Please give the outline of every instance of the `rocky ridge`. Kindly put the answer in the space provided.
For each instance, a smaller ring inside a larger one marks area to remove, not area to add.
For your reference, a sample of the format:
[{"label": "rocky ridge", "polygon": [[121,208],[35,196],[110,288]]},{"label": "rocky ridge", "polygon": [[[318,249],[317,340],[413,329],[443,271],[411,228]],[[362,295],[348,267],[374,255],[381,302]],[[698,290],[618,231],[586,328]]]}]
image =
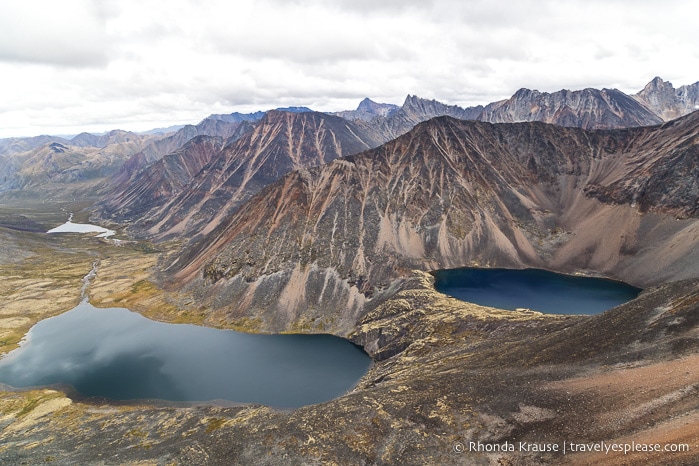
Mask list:
[{"label": "rocky ridge", "polygon": [[540,121],[568,127],[579,127],[584,129],[621,128],[659,124],[665,120],[632,97],[614,89],[585,89],[577,91],[562,90],[554,93],[548,93],[525,89],[520,89],[510,99],[486,105],[477,120],[495,123],[502,123],[532,121]]},{"label": "rocky ridge", "polygon": [[[245,200],[268,184],[292,170],[323,164],[341,156],[362,151],[379,144],[372,133],[365,132],[352,123],[338,117],[312,112],[295,113],[280,111],[270,111],[253,129],[212,156],[210,161],[184,186],[165,203],[139,215],[117,216],[115,220],[135,222],[132,230],[145,231],[150,236],[162,239],[176,235],[190,236],[194,234],[206,233],[215,227]],[[114,212],[131,212],[131,206],[115,205],[110,209]],[[145,191],[141,196],[147,199],[152,195]],[[131,202],[142,202],[138,199],[131,198]],[[156,167],[146,171],[158,171]]]},{"label": "rocky ridge", "polygon": [[401,108],[395,104],[378,103],[368,98],[366,98],[361,101],[356,110],[351,110],[331,113],[334,115],[350,120],[360,120],[369,121],[376,117],[386,117],[390,116]]},{"label": "rocky ridge", "polygon": [[[47,461],[62,464],[154,462],[160,464],[403,464],[695,464],[699,442],[697,339],[699,284],[694,280],[664,285],[644,292],[638,299],[597,316],[556,316],[522,312],[508,312],[461,302],[433,291],[430,275],[418,272],[402,281],[394,297],[363,317],[350,337],[366,347],[376,362],[353,390],[338,399],[285,412],[262,406],[179,406],[141,402],[118,406],[101,400],[82,400],[54,390],[4,391],[0,398],[1,460],[13,464]],[[652,443],[687,445],[689,449],[678,452],[562,453],[563,442]],[[558,451],[472,451],[470,442],[488,444],[558,444]]]},{"label": "rocky ridge", "polygon": [[671,120],[695,111],[699,109],[699,82],[691,85],[683,85],[676,89],[671,83],[660,78],[656,77],[644,87],[645,88],[632,97],[644,105],[665,121]]},{"label": "rocky ridge", "polygon": [[115,178],[113,188],[102,205],[103,216],[107,218],[141,218],[150,210],[160,207],[182,191],[188,184],[211,159],[213,155],[217,153],[222,149],[224,141],[221,137],[205,136],[196,136],[187,142],[181,149],[163,157],[149,166],[146,170],[133,169],[126,165],[126,169],[121,171],[125,179]]},{"label": "rocky ridge", "polygon": [[201,297],[216,315],[223,313],[230,320],[256,318],[262,330],[283,331],[301,324],[342,334],[351,330],[358,318],[394,291],[394,281],[412,269],[431,270],[464,266],[539,267],[570,273],[591,271],[645,286],[697,275],[697,167],[696,148],[699,141],[699,113],[661,126],[611,131],[588,131],[538,123],[492,124],[441,117],[419,125],[413,131],[378,148],[312,169],[302,169],[289,174],[257,194],[165,269],[179,283],[203,290]]}]

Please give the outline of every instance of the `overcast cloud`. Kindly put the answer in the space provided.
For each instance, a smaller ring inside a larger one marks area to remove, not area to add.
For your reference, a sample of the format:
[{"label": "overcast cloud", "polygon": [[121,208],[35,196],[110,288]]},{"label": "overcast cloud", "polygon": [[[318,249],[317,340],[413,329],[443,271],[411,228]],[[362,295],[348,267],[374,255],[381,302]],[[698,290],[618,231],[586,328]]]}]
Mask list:
[{"label": "overcast cloud", "polygon": [[552,92],[564,88],[611,87],[634,93],[658,75],[678,86],[699,81],[699,50],[697,46],[695,4],[689,0],[652,1],[624,0],[544,1],[432,0],[409,1],[344,0],[246,1],[142,0],[7,0],[0,2],[0,137],[74,133],[118,128],[136,130],[198,121],[212,113],[246,112],[299,104],[324,112],[354,108],[363,97],[400,104],[408,93],[464,106],[482,104],[508,97],[522,87]]}]

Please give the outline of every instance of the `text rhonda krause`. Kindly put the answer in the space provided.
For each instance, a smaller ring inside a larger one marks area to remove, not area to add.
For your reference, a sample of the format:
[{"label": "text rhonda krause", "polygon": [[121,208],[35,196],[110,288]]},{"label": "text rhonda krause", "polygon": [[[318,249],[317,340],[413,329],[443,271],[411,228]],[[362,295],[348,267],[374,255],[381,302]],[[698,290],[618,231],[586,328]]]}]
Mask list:
[{"label": "text rhonda krause", "polygon": [[468,450],[472,452],[539,452],[562,453],[603,452],[606,454],[613,453],[621,453],[626,454],[638,452],[689,452],[689,444],[653,444],[630,442],[632,443],[583,442],[573,442],[565,441],[561,444],[555,443],[513,442],[506,442],[501,443],[491,443],[469,442],[468,446]]}]

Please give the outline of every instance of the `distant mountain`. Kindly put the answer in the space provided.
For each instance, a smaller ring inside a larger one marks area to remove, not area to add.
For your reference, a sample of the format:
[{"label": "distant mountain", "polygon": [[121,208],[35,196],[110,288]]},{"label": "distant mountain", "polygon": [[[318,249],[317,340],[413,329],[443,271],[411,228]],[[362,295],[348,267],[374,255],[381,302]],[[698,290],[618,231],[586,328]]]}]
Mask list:
[{"label": "distant mountain", "polygon": [[482,111],[482,107],[475,107],[466,109],[453,105],[449,105],[441,103],[435,100],[430,100],[408,95],[402,106],[389,113],[386,117],[376,117],[362,124],[379,134],[385,142],[394,139],[410,130],[417,124],[439,116],[450,116],[456,118],[468,120],[477,119],[480,115]]},{"label": "distant mountain", "polygon": [[[265,111],[257,111],[257,112],[245,114],[236,112],[228,114],[213,114],[203,120],[202,124],[208,120],[222,121],[231,123],[236,122],[244,122],[242,121],[253,122],[258,121],[264,117],[267,112]],[[306,107],[298,106],[291,107],[284,107],[276,108],[277,111],[283,111],[297,113],[311,112],[314,111]]]},{"label": "distant mountain", "polygon": [[[162,205],[154,203],[151,210],[147,212],[140,207],[134,208],[135,204],[141,205],[143,201],[131,196],[112,200],[113,195],[106,198],[104,215],[116,221],[132,223],[132,231],[146,233],[157,238],[163,238],[177,234],[189,236],[210,231],[229,215],[235,207],[268,184],[289,172],[296,169],[324,164],[338,157],[362,151],[378,145],[383,141],[375,139],[374,135],[341,118],[321,113],[310,112],[294,113],[279,111],[269,111],[252,129],[218,153],[212,155],[211,159],[179,193],[173,192],[167,203]],[[153,176],[162,169],[154,164],[138,175],[139,179]],[[150,191],[140,193],[146,200],[155,197]],[[136,192],[141,188],[129,187],[121,191]]]},{"label": "distant mountain", "polygon": [[200,124],[205,122],[208,120],[221,121],[229,123],[238,123],[244,121],[258,121],[264,116],[265,112],[261,111],[245,114],[236,112],[228,114],[212,114],[204,119]]},{"label": "distant mountain", "polygon": [[349,120],[363,120],[369,123],[388,140],[400,136],[417,124],[437,116],[450,116],[460,119],[502,123],[538,121],[569,127],[577,127],[585,129],[605,129],[655,125],[687,114],[699,109],[699,83],[674,89],[671,83],[655,78],[638,94],[630,96],[616,89],[603,89],[563,90],[551,93],[523,88],[517,91],[511,98],[481,106],[463,108],[409,95],[401,107],[376,103],[368,99],[363,100],[357,110],[334,113]]},{"label": "distant mountain", "polygon": [[251,118],[250,120],[242,119],[230,121],[208,117],[196,125],[185,125],[175,133],[155,141],[143,149],[143,158],[147,163],[151,163],[159,159],[165,155],[174,152],[193,138],[199,136],[207,136],[220,137],[227,140],[236,135],[240,135],[239,127],[249,128],[248,121],[257,121]]},{"label": "distant mountain", "polygon": [[227,315],[245,316],[260,320],[266,330],[286,330],[294,322],[323,322],[339,334],[350,329],[376,298],[392,293],[394,281],[410,273],[410,269],[431,270],[473,265],[497,267],[539,267],[566,272],[592,270],[642,285],[697,276],[699,265],[699,159],[698,155],[699,117],[699,112],[666,125],[622,130],[592,131],[537,123],[493,124],[442,117],[420,124],[406,134],[378,148],[310,169],[303,168],[286,175],[253,197],[169,265],[168,271],[178,285],[187,284],[199,296],[226,296],[225,301],[207,301],[206,305]]},{"label": "distant mountain", "polygon": [[576,91],[563,90],[551,93],[520,89],[510,99],[489,104],[483,108],[483,113],[476,119],[493,123],[503,123],[533,121],[540,121],[570,127],[577,127],[586,129],[619,128],[654,125],[663,122],[664,120],[631,97],[616,89],[587,89]]},{"label": "distant mountain", "polygon": [[0,139],[0,156],[9,156],[24,153],[41,147],[51,143],[56,142],[63,144],[70,144],[69,140],[61,137],[55,136],[42,135],[40,136],[21,138],[8,138]]},{"label": "distant mountain", "polygon": [[393,104],[381,103],[377,103],[368,98],[364,98],[360,103],[356,110],[351,110],[331,113],[334,115],[350,120],[360,120],[369,121],[376,117],[387,117],[396,112],[400,107]]},{"label": "distant mountain", "polygon": [[81,147],[93,147],[102,148],[108,145],[126,143],[134,140],[139,141],[145,139],[143,135],[127,131],[117,130],[113,130],[101,135],[96,135],[84,132],[74,137],[70,141],[70,145]]},{"label": "distant mountain", "polygon": [[196,136],[175,152],[165,156],[143,170],[139,171],[131,169],[127,169],[133,176],[123,179],[116,178],[120,182],[111,189],[102,204],[103,216],[107,218],[139,218],[149,211],[164,204],[180,193],[201,169],[211,160],[212,156],[220,151],[223,146],[223,139],[219,137],[205,136]]},{"label": "distant mountain", "polygon": [[166,134],[173,133],[177,131],[183,127],[185,125],[171,125],[173,126],[165,127],[155,128],[145,131],[139,133],[141,134]]},{"label": "distant mountain", "polygon": [[101,182],[106,178],[117,172],[130,157],[142,151],[154,136],[140,135],[122,131],[113,131],[102,136],[85,134],[76,136],[76,142],[82,145],[73,145],[71,141],[55,141],[24,151],[0,157],[0,192],[23,190],[24,194],[39,195],[50,192],[58,196],[65,195],[74,197],[74,189],[90,189],[94,196],[107,189],[107,185]]},{"label": "distant mountain", "polygon": [[649,83],[638,93],[632,97],[641,103],[665,121],[671,120],[695,111],[699,109],[699,82],[689,85],[685,85],[675,89],[671,83],[656,77]]},{"label": "distant mountain", "polygon": [[307,107],[303,106],[291,106],[289,107],[281,107],[274,109],[278,111],[279,111],[295,113],[300,113],[313,112],[313,110]]}]

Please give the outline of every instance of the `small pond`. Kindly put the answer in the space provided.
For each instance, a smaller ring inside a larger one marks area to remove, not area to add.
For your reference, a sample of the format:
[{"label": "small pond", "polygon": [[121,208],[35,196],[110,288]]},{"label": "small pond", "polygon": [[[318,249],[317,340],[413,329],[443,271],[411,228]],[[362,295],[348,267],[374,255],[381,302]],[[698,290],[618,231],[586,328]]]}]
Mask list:
[{"label": "small pond", "polygon": [[371,360],[363,350],[344,339],[326,335],[271,335],[249,334],[190,325],[156,322],[123,308],[96,308],[85,301],[68,312],[40,322],[31,329],[21,346],[0,360],[0,382],[16,387],[43,386],[55,384],[70,385],[82,395],[89,397],[103,397],[118,400],[141,399],[158,399],[176,401],[200,401],[223,400],[244,403],[257,403],[278,407],[296,407],[321,402],[340,396],[355,385],[358,380],[369,368]]},{"label": "small pond", "polygon": [[74,223],[72,222],[73,214],[71,213],[68,220],[63,224],[51,229],[46,232],[49,233],[99,233],[96,237],[106,238],[114,235],[115,231],[104,228],[96,225],[90,224]]},{"label": "small pond", "polygon": [[546,313],[565,314],[596,314],[636,298],[642,290],[622,282],[600,278],[565,275],[538,269],[506,269],[462,268],[434,272],[436,290],[461,300],[502,309],[513,310],[517,308],[526,308]]}]

